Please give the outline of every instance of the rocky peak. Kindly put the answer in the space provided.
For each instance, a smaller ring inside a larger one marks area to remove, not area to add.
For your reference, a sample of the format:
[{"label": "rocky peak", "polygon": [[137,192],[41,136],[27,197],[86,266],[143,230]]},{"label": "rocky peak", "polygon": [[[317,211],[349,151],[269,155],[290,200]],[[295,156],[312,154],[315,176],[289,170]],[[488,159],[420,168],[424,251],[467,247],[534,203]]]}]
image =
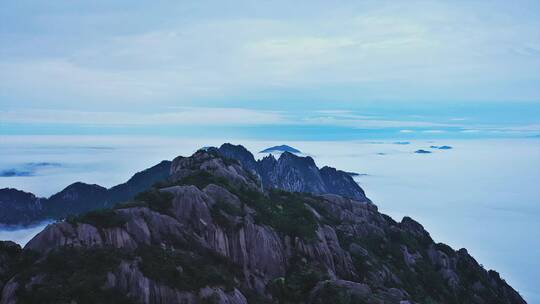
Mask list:
[{"label": "rocky peak", "polygon": [[218,151],[224,156],[228,158],[235,159],[241,163],[243,167],[250,170],[257,171],[258,165],[254,157],[251,152],[249,152],[246,148],[241,145],[234,145],[229,143],[225,143],[219,147]]},{"label": "rocky peak", "polygon": [[420,223],[407,216],[405,216],[399,224],[400,227],[405,230],[409,232],[418,236],[430,237],[429,236],[429,234]]},{"label": "rocky peak", "polygon": [[50,197],[46,202],[46,211],[54,218],[62,217],[71,214],[77,214],[89,210],[101,207],[101,208],[106,206],[105,201],[106,201],[107,189],[95,184],[88,184],[80,182],[76,182],[68,186],[58,193]]},{"label": "rocky peak", "polygon": [[316,167],[315,162],[312,157],[309,156],[301,157],[294,154],[286,151],[281,154],[279,158],[279,161],[286,162],[301,164],[301,165],[309,167]]},{"label": "rocky peak", "polygon": [[273,154],[269,154],[261,159],[259,163],[261,170],[265,171],[269,170],[273,167],[275,166],[277,161]]},{"label": "rocky peak", "polygon": [[[133,203],[106,210],[85,214],[71,220],[50,225],[27,244],[25,251],[38,251],[42,256],[10,270],[12,275],[3,288],[2,303],[27,302],[33,298],[43,300],[44,295],[82,302],[88,297],[97,297],[101,303],[113,303],[119,299],[102,300],[114,292],[138,303],[183,303],[192,304],[208,302],[224,304],[271,303],[300,303],[311,304],[334,303],[336,299],[349,299],[347,303],[479,303],[509,303],[524,304],[523,299],[494,272],[488,272],[464,250],[456,251],[446,245],[433,243],[419,223],[407,217],[399,223],[380,213],[372,203],[357,201],[334,194],[319,196],[275,190],[259,192],[233,186],[237,177],[223,173],[237,166],[211,154],[196,153],[195,160],[178,159],[173,162],[174,173],[191,170],[190,176],[197,172],[219,172],[220,177],[233,179],[221,185],[211,183],[203,187],[185,184],[154,190],[135,199]],[[102,286],[87,293],[80,286]]]},{"label": "rocky peak", "polygon": [[304,192],[320,194],[329,192],[321,177],[318,169],[314,161],[311,157],[300,157],[288,152],[283,152],[272,169],[271,167],[269,171],[259,173],[263,178],[263,183],[266,187],[282,189],[287,191]]},{"label": "rocky peak", "polygon": [[286,187],[314,193],[313,185],[326,185],[322,176],[341,176],[343,172],[329,168],[319,170],[311,159],[286,156],[277,160],[269,157],[265,162],[274,163],[267,172],[281,190],[271,188],[261,191],[254,175],[235,161],[221,155],[217,149],[208,149],[187,157],[178,157],[171,164],[169,185],[157,185],[115,208],[89,212],[48,226],[28,243],[23,250],[3,250],[14,254],[5,256],[0,242],[0,266],[1,304],[12,303],[74,302],[79,303],[205,303],[236,304],[259,303],[298,303],[311,304],[343,302],[348,303],[450,303],[493,303],[524,304],[523,299],[495,272],[488,272],[464,250],[456,251],[444,244],[434,243],[421,224],[406,216],[400,223],[379,212],[372,202],[325,193],[321,195],[284,191]]},{"label": "rocky peak", "polygon": [[88,184],[81,182],[76,182],[69,185],[57,194],[54,195],[49,199],[54,200],[75,201],[82,197],[95,196],[100,196],[106,193],[107,189],[103,187],[96,184]]},{"label": "rocky peak", "polygon": [[354,180],[349,173],[330,167],[326,166],[320,169],[320,174],[325,184],[328,189],[332,189],[332,193],[347,197],[353,198],[357,200],[368,200],[365,195],[363,190]]},{"label": "rocky peak", "polygon": [[219,153],[217,149],[209,149],[205,150],[199,150],[190,157],[178,157],[173,160],[170,173],[170,178],[173,182],[182,180],[203,172],[216,178],[220,178],[239,187],[244,187],[261,190],[260,182],[257,176],[245,169],[237,160],[224,157]]},{"label": "rocky peak", "polygon": [[302,157],[287,151],[283,152],[277,160],[271,153],[260,160],[256,161],[251,153],[241,145],[224,144],[217,150],[226,157],[234,159],[240,162],[244,167],[257,173],[261,178],[265,188],[275,188],[290,191],[308,192],[316,194],[333,193],[363,201],[368,200],[364,192],[352,178],[345,172],[328,167],[319,170],[312,158],[308,156]]}]

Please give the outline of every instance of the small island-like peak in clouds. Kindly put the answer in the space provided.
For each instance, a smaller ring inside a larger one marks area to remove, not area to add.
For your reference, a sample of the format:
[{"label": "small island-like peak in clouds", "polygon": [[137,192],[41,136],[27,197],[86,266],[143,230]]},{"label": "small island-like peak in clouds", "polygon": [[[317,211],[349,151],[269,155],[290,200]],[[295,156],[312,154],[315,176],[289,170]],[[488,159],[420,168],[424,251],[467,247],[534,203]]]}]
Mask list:
[{"label": "small island-like peak in clouds", "polygon": [[288,152],[297,154],[301,154],[303,153],[299,150],[290,146],[286,145],[280,145],[276,146],[273,146],[260,151],[259,153],[279,153]]}]

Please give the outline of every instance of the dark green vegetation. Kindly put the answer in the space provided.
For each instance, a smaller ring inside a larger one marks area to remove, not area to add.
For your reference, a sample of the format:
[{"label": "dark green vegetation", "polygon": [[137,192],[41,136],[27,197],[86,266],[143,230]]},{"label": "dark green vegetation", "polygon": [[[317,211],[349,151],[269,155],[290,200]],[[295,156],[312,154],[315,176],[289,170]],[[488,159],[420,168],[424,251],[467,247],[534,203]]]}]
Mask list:
[{"label": "dark green vegetation", "polygon": [[227,188],[231,188],[231,186],[227,179],[213,175],[206,171],[197,171],[187,176],[180,180],[175,183],[177,185],[193,185],[201,189],[205,187],[210,184],[214,184],[226,187]]},{"label": "dark green vegetation", "polygon": [[[292,237],[299,237],[305,240],[312,240],[316,238],[316,232],[318,224],[314,216],[306,206],[306,200],[302,198],[302,195],[275,189],[270,190],[266,193],[259,192],[254,190],[244,189],[237,189],[229,187],[229,190],[237,196],[242,202],[242,203],[255,210],[255,223],[270,226],[279,232]],[[235,210],[231,211],[223,210],[231,215],[241,215]]]},{"label": "dark green vegetation", "polygon": [[[274,189],[270,189],[265,193],[255,190],[234,186],[227,180],[223,178],[215,176],[205,171],[198,171],[178,181],[161,183],[155,186],[166,187],[177,185],[194,185],[201,189],[211,184],[218,185],[225,188],[238,197],[242,203],[248,206],[256,211],[255,222],[262,224],[267,225],[286,235],[293,237],[299,237],[309,241],[316,237],[317,222],[313,215],[306,206],[306,197],[311,197],[304,194],[287,192],[282,190]],[[218,205],[212,208],[213,219],[219,224],[226,226],[230,224],[229,220],[223,217],[222,211],[229,215],[238,216],[242,216],[243,211],[228,204],[220,204],[218,201]]]},{"label": "dark green vegetation", "polygon": [[110,228],[113,227],[119,227],[123,225],[126,221],[122,216],[111,209],[101,209],[92,211],[73,217],[68,218],[67,221],[73,224],[82,223],[86,223],[98,227]]},{"label": "dark green vegetation", "polygon": [[[19,284],[27,285],[28,289],[17,289],[17,303],[80,303],[135,303],[123,295],[119,290],[106,287],[106,279],[107,273],[116,271],[121,261],[135,262],[144,276],[173,288],[184,291],[195,291],[207,286],[222,286],[226,292],[238,286],[243,277],[241,269],[226,258],[193,243],[176,244],[183,249],[170,250],[155,246],[142,246],[134,252],[110,248],[86,248],[62,247],[50,253],[42,260],[37,253],[30,251],[22,251],[20,247],[8,247],[0,242],[0,250],[2,254],[13,255],[12,268],[18,270],[16,280]],[[15,271],[5,272],[5,279],[14,276]]]},{"label": "dark green vegetation", "polygon": [[[379,269],[384,265],[390,269],[393,273],[397,274],[402,284],[388,283],[386,287],[394,287],[401,288],[408,292],[414,300],[424,303],[429,303],[434,300],[440,301],[444,299],[447,301],[451,294],[449,288],[445,283],[437,272],[438,270],[433,264],[425,262],[429,257],[427,251],[429,245],[432,240],[428,237],[421,237],[415,236],[410,233],[400,230],[390,230],[384,235],[370,235],[361,237],[339,234],[342,248],[350,248],[351,244],[355,244],[365,249],[365,253],[352,252],[351,255],[353,262],[358,274],[369,284],[369,272]],[[406,264],[404,256],[404,251],[406,247],[409,252],[420,252],[422,257],[411,265]],[[453,300],[445,303],[460,303]]]},{"label": "dark green vegetation", "polygon": [[35,252],[29,251],[23,251],[19,245],[9,241],[0,241],[0,287],[13,277],[20,269],[25,269],[29,267],[37,260],[38,256]]},{"label": "dark green vegetation", "polygon": [[182,250],[169,250],[156,247],[142,247],[136,252],[142,259],[139,266],[143,274],[147,277],[176,289],[186,291],[196,291],[206,286],[223,286],[225,290],[229,290],[238,285],[238,279],[243,277],[241,270],[227,259],[208,250],[189,245],[185,245]]},{"label": "dark green vegetation", "polygon": [[153,186],[154,189],[160,189],[174,186],[183,185],[192,185],[202,190],[203,189],[210,184],[213,184],[225,187],[226,188],[233,188],[227,179],[213,175],[206,171],[198,170],[189,175],[182,178],[178,180],[173,181],[168,179],[155,183]]},{"label": "dark green vegetation", "polygon": [[329,281],[323,284],[321,291],[319,291],[317,298],[314,299],[313,304],[325,304],[329,303],[338,304],[367,304],[369,303],[359,298],[354,295],[347,293],[345,288],[333,285]]},{"label": "dark green vegetation", "polygon": [[48,254],[45,259],[39,260],[37,255],[27,255],[24,260],[16,267],[25,269],[15,277],[20,284],[28,284],[32,281],[30,288],[24,289],[19,289],[17,293],[18,303],[70,303],[74,301],[81,304],[92,303],[133,303],[116,289],[106,289],[106,273],[116,270],[121,261],[138,261],[138,267],[144,276],[173,288],[184,291],[195,291],[207,286],[222,286],[226,292],[238,286],[243,277],[241,269],[227,259],[213,252],[195,245],[186,243],[182,245],[182,249],[174,250],[165,249],[155,246],[143,246],[134,252],[130,252],[109,248],[102,248],[84,249],[68,247],[63,247]]},{"label": "dark green vegetation", "polygon": [[318,224],[314,216],[307,208],[304,199],[298,194],[277,190],[270,190],[268,196],[247,192],[242,195],[253,198],[244,201],[257,212],[255,219],[256,223],[267,225],[286,235],[293,237],[299,237],[306,240],[312,240],[316,238],[316,232]]},{"label": "dark green vegetation", "polygon": [[[314,266],[313,261],[309,261],[305,258],[301,257],[295,257],[292,260],[285,277],[280,277],[273,280],[268,284],[267,289],[279,304],[302,303],[308,298],[310,292],[318,282],[329,279],[328,275],[322,270]],[[326,302],[330,304],[335,302]]]},{"label": "dark green vegetation", "polygon": [[92,211],[76,216],[68,217],[67,221],[74,224],[79,223],[86,223],[98,227],[108,228],[121,226],[127,221],[114,209],[120,209],[136,207],[146,207],[161,213],[167,213],[172,206],[173,195],[171,193],[153,188],[152,189],[144,191],[136,195],[132,201],[118,204],[112,209],[100,209]]},{"label": "dark green vegetation", "polygon": [[[64,247],[51,253],[43,260],[39,261],[18,275],[17,279],[20,284],[27,284],[31,281],[30,288],[17,290],[18,303],[38,304],[49,303],[71,303],[75,301],[80,304],[103,303],[133,303],[117,290],[104,288],[107,273],[118,266],[124,254],[112,249],[79,249]],[[42,274],[36,278],[35,274]]]},{"label": "dark green vegetation", "polygon": [[165,212],[172,207],[172,202],[173,196],[170,192],[162,191],[155,189],[151,189],[146,191],[142,192],[135,196],[134,201],[145,202],[148,206],[151,209],[158,212]]},{"label": "dark green vegetation", "polygon": [[240,227],[239,223],[235,224],[233,217],[241,217],[243,222],[244,216],[244,211],[240,208],[231,204],[219,201],[214,204],[214,205],[210,207],[210,211],[213,221],[220,226],[229,229],[235,229]]},{"label": "dark green vegetation", "polygon": [[[492,299],[492,303],[499,304],[506,303],[502,300],[496,300],[501,296],[488,289],[484,289],[480,292],[472,287],[476,282],[480,282],[485,286],[490,286],[490,275],[482,270],[480,266],[469,256],[455,251],[447,245],[439,243],[434,245],[435,249],[444,252],[449,258],[457,258],[457,274],[461,283],[466,288],[459,288],[457,293],[449,286],[440,274],[441,267],[429,262],[430,260],[428,249],[432,241],[428,236],[420,237],[404,231],[388,229],[385,236],[371,235],[361,237],[339,234],[341,246],[349,249],[352,243],[356,244],[367,250],[364,255],[356,252],[351,252],[353,263],[358,274],[370,285],[369,273],[385,266],[398,276],[400,284],[388,283],[386,287],[394,287],[404,289],[417,303],[441,303],[456,304],[467,303],[476,294],[480,294],[482,298]],[[409,252],[417,252],[421,254],[412,265],[407,265],[404,258],[404,248]]]},{"label": "dark green vegetation", "polygon": [[130,201],[118,204],[113,208],[118,209],[122,209],[138,207],[146,207],[154,211],[166,214],[169,212],[172,207],[172,203],[173,195],[169,192],[160,190],[155,188],[151,188],[138,194]]}]

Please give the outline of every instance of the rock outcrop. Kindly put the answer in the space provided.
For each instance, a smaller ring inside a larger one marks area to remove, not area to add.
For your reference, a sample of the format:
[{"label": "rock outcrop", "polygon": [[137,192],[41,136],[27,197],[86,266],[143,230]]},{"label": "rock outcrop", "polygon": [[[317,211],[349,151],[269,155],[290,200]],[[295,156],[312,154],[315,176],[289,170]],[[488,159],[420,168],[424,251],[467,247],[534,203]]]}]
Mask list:
[{"label": "rock outcrop", "polygon": [[308,156],[302,157],[286,151],[281,154],[277,159],[271,154],[258,161],[256,161],[253,155],[246,149],[239,145],[233,145],[226,143],[216,150],[224,156],[238,161],[246,168],[252,170],[258,174],[261,178],[265,188],[274,188],[294,192],[304,192],[316,194],[332,193],[362,201],[368,200],[364,192],[360,187],[348,173],[329,167],[318,168],[312,158]]},{"label": "rock outcrop", "polygon": [[[435,243],[420,224],[406,216],[400,223],[379,212],[374,204],[366,200],[360,201],[334,194],[316,195],[261,188],[259,179],[248,169],[211,150],[197,152],[192,157],[174,159],[171,168],[171,177],[154,188],[138,195],[134,200],[109,209],[87,213],[63,222],[51,224],[29,242],[23,250],[15,251],[15,260],[25,253],[33,253],[33,257],[10,268],[4,284],[0,303],[96,303],[297,303],[526,303],[495,271],[486,271],[463,249],[456,251],[446,245]],[[3,255],[0,246],[0,262]],[[0,276],[6,272],[0,268]]]},{"label": "rock outcrop", "polygon": [[364,192],[351,177],[350,173],[341,171],[331,167],[326,166],[320,169],[320,174],[327,189],[332,189],[331,193],[337,194],[346,197],[357,199],[366,198],[366,196]]},{"label": "rock outcrop", "polygon": [[272,154],[258,161],[254,158],[253,154],[240,145],[234,145],[226,143],[219,148],[209,147],[203,152],[224,156],[220,160],[228,163],[237,162],[236,167],[218,167],[210,162],[218,160],[209,159],[203,167],[191,164],[194,167],[184,166],[185,173],[177,172],[175,163],[190,162],[193,158],[179,157],[172,161],[163,161],[152,167],[136,174],[125,183],[107,189],[98,185],[93,185],[80,182],[73,183],[61,191],[48,198],[39,198],[30,193],[8,188],[0,190],[0,224],[26,225],[50,219],[59,219],[97,209],[111,207],[120,202],[128,200],[140,192],[150,188],[153,184],[178,177],[179,174],[187,174],[195,170],[214,170],[211,168],[220,168],[225,170],[216,176],[227,179],[238,177],[235,170],[243,170],[248,172],[250,187],[263,187],[267,189],[273,188],[295,192],[304,192],[316,194],[332,193],[362,201],[369,201],[364,192],[354,180],[349,173],[327,167],[319,169],[311,157],[301,157],[289,152],[283,152],[277,160]]}]

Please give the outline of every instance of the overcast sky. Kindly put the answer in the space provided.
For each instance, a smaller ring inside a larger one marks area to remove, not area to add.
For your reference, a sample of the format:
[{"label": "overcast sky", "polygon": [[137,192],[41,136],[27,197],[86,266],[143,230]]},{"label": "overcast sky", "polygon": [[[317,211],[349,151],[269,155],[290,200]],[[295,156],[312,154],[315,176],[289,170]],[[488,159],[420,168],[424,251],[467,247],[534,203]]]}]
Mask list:
[{"label": "overcast sky", "polygon": [[[520,113],[525,113],[520,127],[532,132],[540,131],[538,118],[540,99],[540,1],[308,1],[304,2],[252,1],[237,2],[225,1],[156,1],[141,3],[134,1],[58,1],[3,1],[0,5],[0,111],[3,135],[20,130],[20,124],[35,124],[37,129],[44,124],[144,125],[167,124],[254,125],[277,124],[327,125],[343,127],[395,127],[401,130],[413,127],[454,127],[463,129],[494,128],[472,109],[488,109],[491,125],[507,112],[512,124],[498,127],[515,128]],[[399,118],[392,114],[391,109],[398,109]],[[428,112],[430,119],[420,117]]]}]

